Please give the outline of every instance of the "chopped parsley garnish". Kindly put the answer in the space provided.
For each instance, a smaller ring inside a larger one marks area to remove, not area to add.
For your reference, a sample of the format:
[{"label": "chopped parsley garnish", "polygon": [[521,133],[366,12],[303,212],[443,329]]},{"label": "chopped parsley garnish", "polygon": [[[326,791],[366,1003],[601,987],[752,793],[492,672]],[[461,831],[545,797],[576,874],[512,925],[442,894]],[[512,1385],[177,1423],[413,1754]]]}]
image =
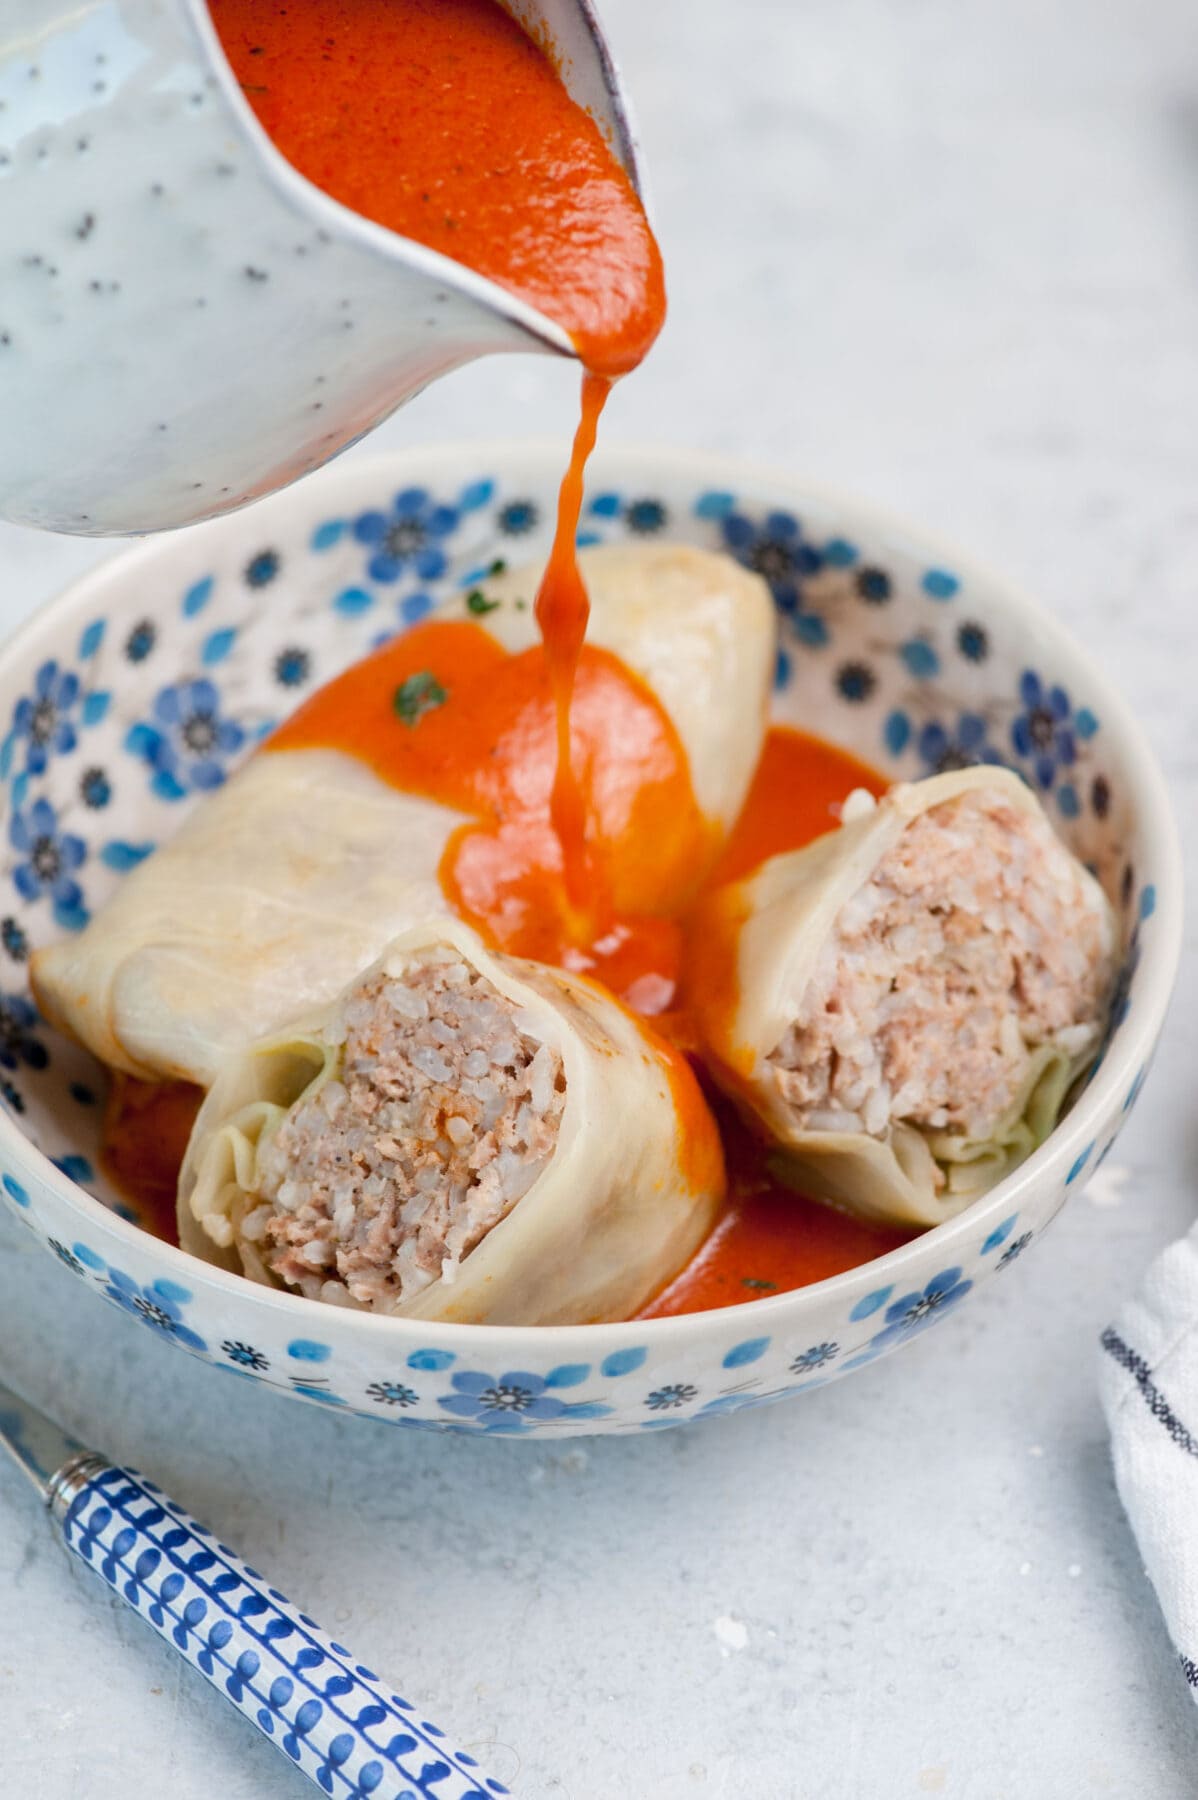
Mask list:
[{"label": "chopped parsley garnish", "polygon": [[396,713],[407,727],[414,728],[425,714],[445,704],[449,693],[430,671],[421,671],[410,676],[399,686],[395,693],[393,703]]},{"label": "chopped parsley garnish", "polygon": [[466,606],[470,613],[479,616],[484,615],[497,608],[500,604],[499,600],[489,599],[481,589],[475,588],[466,595]]},{"label": "chopped parsley garnish", "polygon": [[771,1281],[753,1278],[742,1278],[742,1285],[751,1290],[763,1292],[776,1291],[776,1283]]}]

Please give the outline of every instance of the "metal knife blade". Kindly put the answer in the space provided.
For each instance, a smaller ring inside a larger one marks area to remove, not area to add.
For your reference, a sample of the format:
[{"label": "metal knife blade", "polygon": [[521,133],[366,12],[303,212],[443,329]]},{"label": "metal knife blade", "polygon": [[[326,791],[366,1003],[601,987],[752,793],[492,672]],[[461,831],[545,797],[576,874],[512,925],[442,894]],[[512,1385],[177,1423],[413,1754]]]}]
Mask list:
[{"label": "metal knife blade", "polygon": [[45,1415],[0,1382],[0,1443],[40,1492],[44,1500],[49,1500],[52,1478],[66,1464],[87,1448],[63,1431]]}]

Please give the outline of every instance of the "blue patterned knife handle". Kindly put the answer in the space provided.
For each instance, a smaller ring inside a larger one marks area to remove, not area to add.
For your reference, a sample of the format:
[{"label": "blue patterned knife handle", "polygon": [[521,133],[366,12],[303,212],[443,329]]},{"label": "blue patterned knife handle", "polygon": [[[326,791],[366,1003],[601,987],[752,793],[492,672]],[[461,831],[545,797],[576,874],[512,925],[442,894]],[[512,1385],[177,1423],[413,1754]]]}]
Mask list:
[{"label": "blue patterned knife handle", "polygon": [[443,1733],[363,1666],[151,1483],[88,1453],[67,1464],[51,1485],[50,1504],[68,1546],[313,1781],[337,1800],[491,1800],[509,1790],[484,1774],[471,1756],[451,1746]]}]

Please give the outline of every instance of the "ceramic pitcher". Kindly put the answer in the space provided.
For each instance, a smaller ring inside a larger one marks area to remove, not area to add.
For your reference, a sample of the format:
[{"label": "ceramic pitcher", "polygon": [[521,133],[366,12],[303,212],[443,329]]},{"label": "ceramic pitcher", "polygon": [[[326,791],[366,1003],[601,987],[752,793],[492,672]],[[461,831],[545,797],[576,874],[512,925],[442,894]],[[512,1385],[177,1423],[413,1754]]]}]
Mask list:
[{"label": "ceramic pitcher", "polygon": [[[200,521],[281,487],[357,440],[436,377],[487,352],[531,350],[569,356],[573,345],[557,325],[465,267],[353,214],[308,183],[276,152],[238,89],[201,0],[5,0],[0,32],[0,516],[76,534],[145,532]],[[595,117],[638,188],[636,145],[617,74],[588,0],[511,0],[510,12],[553,44],[567,88]]]}]

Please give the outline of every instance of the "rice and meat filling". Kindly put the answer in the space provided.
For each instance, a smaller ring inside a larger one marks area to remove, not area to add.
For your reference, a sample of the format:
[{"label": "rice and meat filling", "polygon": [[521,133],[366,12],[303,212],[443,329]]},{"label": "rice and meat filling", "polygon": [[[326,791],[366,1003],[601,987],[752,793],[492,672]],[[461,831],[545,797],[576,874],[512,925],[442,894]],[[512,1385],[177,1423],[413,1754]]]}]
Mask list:
[{"label": "rice and meat filling", "polygon": [[555,1151],[565,1100],[565,1081],[560,1054],[534,1037],[526,1014],[456,953],[448,952],[410,963],[399,979],[381,972],[349,993],[330,1037],[342,1047],[338,1074],[293,1106],[261,1153],[258,1191],[264,1203],[246,1215],[242,1229],[274,1274],[311,1297],[387,1310],[439,1279],[451,1282],[461,1261],[531,1187]]},{"label": "rice and meat filling", "polygon": [[1033,1049],[1050,1042],[1079,1055],[1095,1044],[1112,976],[1110,931],[1099,891],[1042,818],[1016,809],[985,789],[971,789],[917,816],[842,911],[801,1001],[797,1017],[770,1057],[779,1090],[802,1129],[885,1133],[892,1120],[985,1140],[1018,1098]]}]

